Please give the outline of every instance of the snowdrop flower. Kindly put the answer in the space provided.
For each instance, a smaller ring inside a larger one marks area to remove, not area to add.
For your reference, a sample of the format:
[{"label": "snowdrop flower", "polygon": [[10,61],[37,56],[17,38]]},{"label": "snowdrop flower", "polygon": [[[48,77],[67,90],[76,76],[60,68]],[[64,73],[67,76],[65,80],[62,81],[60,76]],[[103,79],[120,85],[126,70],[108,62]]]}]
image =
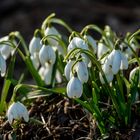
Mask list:
[{"label": "snowdrop flower", "polygon": [[136,73],[139,72],[139,83],[140,81],[140,67],[137,67],[132,70],[131,71],[129,77],[129,81],[132,81],[133,80]]},{"label": "snowdrop flower", "polygon": [[108,51],[108,49],[103,42],[99,42],[98,45],[97,53],[97,57],[100,58]]},{"label": "snowdrop flower", "polygon": [[22,119],[23,118],[25,122],[28,122],[29,120],[29,116],[28,112],[26,108],[22,103],[18,102],[13,102],[15,103],[11,104],[7,112],[7,115],[9,123],[12,124],[13,120],[20,119]]},{"label": "snowdrop flower", "polygon": [[41,67],[39,70],[39,74],[42,80],[44,80],[44,81],[46,85],[50,85],[51,83],[52,73],[53,69],[53,65],[48,63],[46,63],[46,65]]},{"label": "snowdrop flower", "polygon": [[1,76],[3,77],[5,75],[6,71],[6,61],[0,53],[0,66]]},{"label": "snowdrop flower", "polygon": [[82,83],[86,83],[88,80],[89,76],[87,66],[83,61],[79,61],[76,65],[76,67],[77,75],[79,79]]},{"label": "snowdrop flower", "polygon": [[[9,57],[12,51],[13,50],[11,46],[7,44],[1,44],[0,46],[0,50],[2,55],[5,60]],[[0,39],[0,42],[4,41],[8,41],[9,39],[9,37],[7,36],[3,37]]]},{"label": "snowdrop flower", "polygon": [[92,52],[96,53],[97,51],[97,45],[95,40],[89,35],[85,35],[84,37],[88,42],[90,46]]},{"label": "snowdrop flower", "polygon": [[68,52],[75,48],[88,49],[88,46],[84,40],[78,37],[74,37],[71,41],[69,45],[68,46]]},{"label": "snowdrop flower", "polygon": [[45,67],[44,76],[44,80],[46,85],[50,85],[51,84],[52,76],[53,69],[53,65],[48,63]]},{"label": "snowdrop flower", "polygon": [[35,68],[38,69],[39,65],[40,65],[39,58],[39,52],[42,46],[40,43],[41,39],[39,37],[35,37],[35,35],[31,40],[29,44],[29,51],[31,55],[31,59]]},{"label": "snowdrop flower", "polygon": [[69,98],[80,98],[82,96],[83,88],[81,81],[75,76],[73,76],[68,83],[67,88],[67,94]]},{"label": "snowdrop flower", "polygon": [[47,45],[43,45],[41,49],[40,50],[39,55],[39,59],[42,65],[45,66],[46,63],[49,63],[53,65],[54,64],[56,59],[56,55],[55,52],[51,46]]},{"label": "snowdrop flower", "polygon": [[69,60],[65,67],[64,72],[64,74],[67,80],[69,81],[70,80],[70,76],[72,65],[74,64],[74,60]]},{"label": "snowdrop flower", "polygon": [[57,83],[62,83],[62,78],[61,74],[59,70],[57,70],[56,73],[56,79]]},{"label": "snowdrop flower", "polygon": [[[111,70],[110,73],[105,73],[105,76],[108,83],[112,82],[114,76]],[[104,79],[101,73],[99,73],[100,80],[102,84],[106,84],[105,83]]]},{"label": "snowdrop flower", "polygon": [[[57,28],[55,28],[51,26],[52,27],[47,27],[44,34],[45,34],[45,36],[53,35],[51,36],[55,35],[53,36],[58,36],[60,39],[61,37],[60,33],[55,29]],[[52,38],[49,38],[48,36],[48,41],[50,45],[55,46],[56,46],[60,43],[59,42]]]},{"label": "snowdrop flower", "polygon": [[122,53],[121,54],[121,64],[120,68],[121,70],[125,70],[128,69],[128,60],[126,56]]}]

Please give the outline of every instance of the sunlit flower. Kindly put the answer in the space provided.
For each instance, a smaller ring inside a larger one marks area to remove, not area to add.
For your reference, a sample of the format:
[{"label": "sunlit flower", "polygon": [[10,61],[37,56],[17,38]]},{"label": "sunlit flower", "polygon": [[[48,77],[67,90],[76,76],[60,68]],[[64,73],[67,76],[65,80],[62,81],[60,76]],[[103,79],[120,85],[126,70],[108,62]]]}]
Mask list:
[{"label": "sunlit flower", "polygon": [[97,57],[100,58],[108,51],[108,49],[103,42],[99,42],[98,44],[97,53]]},{"label": "sunlit flower", "polygon": [[77,75],[79,79],[82,83],[86,83],[88,80],[89,76],[87,66],[83,61],[79,61],[76,65],[76,67]]},{"label": "sunlit flower", "polygon": [[64,74],[67,80],[69,81],[70,80],[70,76],[72,65],[74,64],[74,60],[69,60],[65,67],[64,72]]},{"label": "sunlit flower", "polygon": [[[1,44],[0,46],[0,50],[1,54],[5,60],[8,58],[9,58],[10,54],[13,54],[14,47],[13,49],[10,45],[6,44]],[[3,37],[0,39],[0,42],[4,41],[8,41],[9,39],[9,37],[7,36]],[[16,46],[16,42],[14,41],[13,42]]]},{"label": "sunlit flower", "polygon": [[57,28],[50,26],[52,27],[47,27],[45,31],[45,36],[51,36],[47,38],[49,39],[47,39],[50,45],[55,46],[59,45],[59,42],[56,40],[50,37],[53,36],[51,37],[56,36],[58,36],[60,38],[61,37],[60,33],[55,29]]},{"label": "sunlit flower", "polygon": [[39,37],[35,37],[35,35],[31,40],[29,46],[29,51],[31,55],[31,59],[35,68],[38,69],[39,65],[40,65],[39,58],[39,52],[42,46],[40,43],[41,39]]},{"label": "sunlit flower", "polygon": [[52,64],[46,63],[46,65],[41,67],[39,70],[39,74],[42,80],[44,80],[44,81],[46,85],[50,85],[51,83],[52,76],[53,66]]},{"label": "sunlit flower", "polygon": [[1,76],[3,77],[5,75],[6,71],[6,61],[0,53],[0,66]]},{"label": "sunlit flower", "polygon": [[26,108],[22,103],[18,102],[13,102],[15,103],[11,104],[7,112],[7,115],[9,123],[12,124],[13,120],[18,120],[23,118],[25,122],[28,122],[29,120],[29,116],[28,112]]},{"label": "sunlit flower", "polygon": [[69,98],[80,98],[82,94],[83,90],[83,87],[81,81],[75,76],[73,76],[68,83],[67,88],[67,94]]},{"label": "sunlit flower", "polygon": [[43,45],[41,49],[40,50],[39,55],[39,59],[42,65],[45,66],[46,63],[49,63],[53,65],[54,64],[56,59],[56,55],[55,52],[51,46],[47,45]]}]

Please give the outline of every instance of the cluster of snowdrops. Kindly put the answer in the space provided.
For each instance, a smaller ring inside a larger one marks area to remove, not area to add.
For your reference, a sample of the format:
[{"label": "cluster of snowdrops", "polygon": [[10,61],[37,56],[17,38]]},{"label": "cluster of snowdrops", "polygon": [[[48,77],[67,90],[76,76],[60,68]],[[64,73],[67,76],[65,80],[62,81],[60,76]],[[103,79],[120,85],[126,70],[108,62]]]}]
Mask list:
[{"label": "cluster of snowdrops", "polygon": [[[16,121],[18,121],[23,118],[27,123],[29,120],[29,116],[26,106],[26,101],[33,97],[43,96],[51,94],[59,94],[73,100],[77,103],[81,104],[86,111],[92,114],[102,135],[108,134],[109,130],[114,128],[118,129],[122,127],[131,127],[133,122],[131,120],[132,112],[131,108],[139,99],[139,87],[140,77],[139,73],[140,69],[139,49],[139,30],[132,34],[128,32],[124,37],[116,35],[108,25],[103,29],[99,28],[97,25],[91,24],[84,27],[81,32],[76,32],[62,20],[55,17],[55,14],[52,14],[44,20],[40,29],[36,29],[32,38],[29,44],[27,44],[22,36],[19,32],[12,32],[8,35],[0,39],[0,68],[1,76],[4,80],[0,103],[0,112],[4,114],[7,109],[6,117],[11,125]],[[24,79],[26,78],[23,71],[19,79],[15,79],[14,76],[15,63],[17,55],[21,57],[26,66],[26,68],[33,78],[36,83],[36,85],[25,84]],[[12,84],[14,86],[11,99],[7,104],[6,100]],[[63,26],[67,33],[63,34],[61,30],[59,32],[59,26]],[[98,38],[94,35],[98,33]],[[23,101],[23,96],[25,97]]]}]

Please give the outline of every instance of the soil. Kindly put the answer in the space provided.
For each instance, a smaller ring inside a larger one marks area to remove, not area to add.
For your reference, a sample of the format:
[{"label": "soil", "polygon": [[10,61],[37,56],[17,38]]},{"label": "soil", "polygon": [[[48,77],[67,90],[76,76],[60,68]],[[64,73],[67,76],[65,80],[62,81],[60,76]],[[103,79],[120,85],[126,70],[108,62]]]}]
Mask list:
[{"label": "soil", "polygon": [[[7,118],[0,118],[0,140],[67,140],[98,140],[96,139],[101,140],[100,134],[96,124],[96,122],[88,111],[83,109],[80,105],[71,100],[62,97],[58,95],[53,96],[45,98],[39,98],[34,101],[29,101],[25,103],[31,105],[28,107],[30,118],[30,122],[26,123],[22,120],[20,123],[15,121],[16,127],[12,128],[7,120]],[[133,130],[123,131],[112,130],[106,139],[109,140],[119,139],[122,140],[139,140],[140,136],[139,134],[140,130],[135,131],[132,129]]]}]

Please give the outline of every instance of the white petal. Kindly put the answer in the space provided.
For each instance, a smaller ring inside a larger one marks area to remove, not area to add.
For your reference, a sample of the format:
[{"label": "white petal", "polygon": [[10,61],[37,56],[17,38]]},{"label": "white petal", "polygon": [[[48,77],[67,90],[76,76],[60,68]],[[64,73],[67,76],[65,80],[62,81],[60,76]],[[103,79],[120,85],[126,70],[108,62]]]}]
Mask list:
[{"label": "white petal", "polygon": [[6,71],[6,62],[4,58],[0,55],[0,66],[1,76],[3,77],[5,75]]},{"label": "white petal", "polygon": [[67,94],[69,98],[80,98],[82,94],[83,88],[82,84],[78,78],[76,77],[72,77],[70,81],[68,82],[67,89]]},{"label": "white petal", "polygon": [[[108,83],[112,82],[114,76],[113,73],[109,72],[111,73],[105,74],[105,78],[106,77]],[[102,77],[101,72],[99,75],[101,83],[104,84],[105,84],[105,82],[103,76]]]},{"label": "white petal", "polygon": [[108,51],[108,48],[101,42],[99,42],[98,45],[97,54],[98,58],[101,58],[103,55],[104,54]]},{"label": "white petal", "polygon": [[33,37],[30,42],[29,45],[29,50],[32,56],[34,53],[39,53],[40,50],[42,46],[40,43],[41,39],[38,37]]},{"label": "white petal", "polygon": [[113,60],[112,65],[112,70],[113,74],[117,74],[120,68],[121,62],[121,52],[118,50],[113,50],[111,53],[113,54],[111,59]]},{"label": "white petal", "polygon": [[4,46],[3,44],[0,50],[1,50],[1,53],[3,57],[5,60],[9,57],[12,50],[11,46],[5,44]]},{"label": "white petal", "polygon": [[84,38],[86,38],[91,47],[91,52],[92,50],[95,54],[97,50],[97,45],[95,40],[89,35],[85,35]]},{"label": "white petal", "polygon": [[35,53],[34,54],[30,56],[32,62],[36,70],[37,69],[38,69],[40,64],[39,60],[39,56],[38,55],[40,54]]},{"label": "white petal", "polygon": [[45,65],[45,63],[49,63],[54,64],[56,59],[56,55],[55,52],[51,46],[47,45],[48,46],[45,45],[44,44],[40,50],[39,55],[39,59],[42,65]]},{"label": "white petal", "polygon": [[128,69],[128,61],[125,55],[122,53],[121,56],[121,64],[120,68],[121,70],[126,69],[124,70]]},{"label": "white petal", "polygon": [[[57,28],[51,27],[47,27],[45,31],[45,36],[52,35],[58,36],[60,38],[61,37],[60,33],[55,29]],[[48,40],[50,44],[50,45],[55,46],[56,46],[60,43],[59,42],[52,38],[48,38]]]},{"label": "white petal", "polygon": [[81,61],[79,62],[78,62],[76,66],[77,68],[77,74],[79,79],[82,83],[86,83],[88,80],[89,76],[87,67],[85,63]]},{"label": "white petal", "polygon": [[46,85],[50,85],[51,83],[52,73],[53,69],[53,65],[48,64],[48,65],[45,66],[44,79],[44,80],[46,84]]},{"label": "white petal", "polygon": [[70,74],[72,66],[74,62],[75,61],[69,60],[65,67],[64,71],[64,75],[65,75],[67,80],[69,81],[70,79]]}]

